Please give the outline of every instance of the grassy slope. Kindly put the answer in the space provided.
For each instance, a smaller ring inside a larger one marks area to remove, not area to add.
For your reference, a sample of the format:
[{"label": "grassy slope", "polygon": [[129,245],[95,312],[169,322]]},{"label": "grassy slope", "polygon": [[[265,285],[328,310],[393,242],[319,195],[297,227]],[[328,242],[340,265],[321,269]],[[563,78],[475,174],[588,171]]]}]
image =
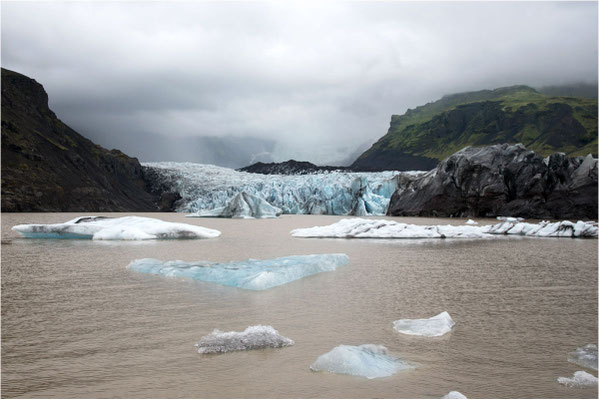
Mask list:
[{"label": "grassy slope", "polygon": [[542,94],[527,86],[515,86],[499,89],[465,93],[446,96],[435,102],[409,110],[403,116],[393,115],[388,133],[357,159],[365,159],[382,150],[399,149],[404,153],[432,158],[441,160],[468,145],[481,145],[505,142],[521,142],[527,147],[545,156],[560,151],[573,156],[597,152],[597,99],[551,96]]}]

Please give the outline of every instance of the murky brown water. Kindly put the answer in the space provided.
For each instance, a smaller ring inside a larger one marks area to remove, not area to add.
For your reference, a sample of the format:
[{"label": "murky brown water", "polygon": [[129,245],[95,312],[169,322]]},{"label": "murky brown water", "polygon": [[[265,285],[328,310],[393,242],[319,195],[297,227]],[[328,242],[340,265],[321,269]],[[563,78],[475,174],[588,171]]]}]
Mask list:
[{"label": "murky brown water", "polygon": [[[192,223],[223,231],[221,238],[208,240],[121,242],[21,239],[9,228],[17,223],[62,222],[82,214],[60,213],[52,214],[2,214],[2,397],[244,398],[314,397],[343,398],[439,398],[454,389],[471,398],[597,398],[597,388],[571,389],[556,383],[557,376],[570,376],[581,368],[566,361],[568,353],[583,345],[597,342],[597,240],[500,238],[493,240],[393,240],[295,239],[288,234],[291,229],[333,223],[342,217],[325,216],[287,216],[274,220],[185,219],[181,214],[145,214],[162,219]],[[132,259],[143,258],[223,261],[335,252],[349,254],[350,264],[333,272],[319,274],[262,292],[248,291],[214,284],[170,279],[132,272],[125,267]],[[309,366],[318,356],[341,344],[359,345],[365,343],[384,344],[390,351],[418,367],[387,378],[370,380],[352,376],[310,372]],[[195,351],[196,340],[214,330],[242,330],[256,324],[270,325],[297,343],[293,347],[202,356]],[[392,321],[401,318],[428,317],[447,310],[457,323],[452,333],[437,339],[401,335],[393,330]],[[444,223],[448,220],[404,218],[400,220],[424,224]]]}]

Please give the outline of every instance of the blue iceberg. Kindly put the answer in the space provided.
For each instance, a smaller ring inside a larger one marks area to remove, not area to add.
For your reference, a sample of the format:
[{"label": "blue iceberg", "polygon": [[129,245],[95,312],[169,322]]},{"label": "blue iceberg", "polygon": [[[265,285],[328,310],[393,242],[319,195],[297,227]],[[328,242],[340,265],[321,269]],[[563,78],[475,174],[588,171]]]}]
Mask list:
[{"label": "blue iceberg", "polygon": [[128,267],[135,271],[164,276],[188,278],[251,290],[263,290],[288,283],[317,273],[336,270],[336,268],[349,263],[349,257],[344,254],[319,254],[317,255],[299,255],[263,260],[252,259],[243,261],[216,263],[206,261],[186,262],[178,260],[174,261],[163,261],[155,259],[140,259],[132,261]]},{"label": "blue iceberg", "polygon": [[346,374],[365,377],[369,379],[387,377],[392,375],[399,371],[413,367],[407,363],[393,356],[387,354],[387,350],[383,345],[367,344],[357,346],[341,345],[336,347],[329,352],[319,356],[315,362],[309,368],[314,371],[326,371],[341,374]]},{"label": "blue iceberg", "polygon": [[568,361],[579,365],[583,367],[593,369],[596,371],[598,370],[598,350],[597,345],[593,344],[589,344],[579,348],[569,354]]}]

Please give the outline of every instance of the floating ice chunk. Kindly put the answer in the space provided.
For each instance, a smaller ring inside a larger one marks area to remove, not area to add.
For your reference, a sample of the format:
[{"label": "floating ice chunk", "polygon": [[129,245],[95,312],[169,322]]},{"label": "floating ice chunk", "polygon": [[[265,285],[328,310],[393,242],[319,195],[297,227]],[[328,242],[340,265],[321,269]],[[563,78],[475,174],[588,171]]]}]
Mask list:
[{"label": "floating ice chunk", "polygon": [[489,234],[483,232],[481,227],[470,226],[434,225],[430,226],[399,223],[392,220],[382,220],[355,218],[343,219],[333,224],[326,226],[319,226],[308,228],[291,230],[291,234],[296,237],[322,237],[345,238],[448,238],[464,237],[468,238],[491,237]]},{"label": "floating ice chunk", "polygon": [[[478,222],[475,221],[471,219],[468,219],[465,223],[465,224],[470,225],[478,225]],[[451,392],[449,393],[454,393],[452,392]],[[457,392],[455,393],[460,393],[458,392]]]},{"label": "floating ice chunk", "polygon": [[383,345],[367,344],[357,346],[339,345],[329,352],[319,356],[315,362],[309,368],[314,371],[327,371],[335,373],[362,376],[370,379],[390,376],[401,370],[412,368],[409,364],[397,358],[387,354],[387,350]]},{"label": "floating ice chunk", "polygon": [[264,260],[256,260],[252,259],[245,261],[218,263],[213,263],[205,261],[192,262],[176,261],[162,261],[154,259],[139,259],[131,262],[128,267],[135,271],[170,277],[181,277],[210,282],[252,290],[263,290],[288,283],[319,272],[333,271],[349,262],[348,256],[344,254],[320,254],[316,255],[300,255]]},{"label": "floating ice chunk", "polygon": [[591,374],[584,371],[576,371],[572,378],[562,377],[558,377],[557,380],[559,383],[565,385],[569,387],[590,387],[598,385],[598,381],[597,377],[596,377]]},{"label": "floating ice chunk", "polygon": [[236,195],[229,201],[225,207],[219,207],[211,210],[203,211],[188,215],[188,217],[213,217],[236,218],[274,218],[278,216],[282,213],[281,209],[273,206],[266,201],[258,197],[245,192],[241,192]]},{"label": "floating ice chunk", "polygon": [[364,238],[392,238],[396,239],[437,238],[490,238],[497,234],[551,237],[597,237],[598,232],[597,223],[579,221],[575,224],[569,221],[564,221],[552,223],[545,221],[535,224],[520,222],[503,222],[493,225],[478,226],[464,225],[420,225],[401,223],[392,220],[378,219],[348,218],[326,226],[318,226],[292,230],[291,234],[296,237]]},{"label": "floating ice chunk", "polygon": [[426,337],[441,336],[451,331],[451,330],[455,323],[447,312],[443,312],[435,316],[427,319],[401,319],[393,322],[394,328],[398,332],[409,335],[428,336]]},{"label": "floating ice chunk", "polygon": [[506,221],[492,226],[488,228],[487,232],[493,234],[506,234],[530,236],[551,237],[597,237],[598,233],[597,223],[579,221],[575,223],[568,221],[551,222],[547,221],[543,221],[537,224],[526,223],[506,220]]},{"label": "floating ice chunk", "polygon": [[576,349],[576,351],[569,353],[568,361],[579,365],[583,367],[593,369],[596,371],[598,370],[598,350],[597,345],[593,344],[589,344],[587,345]]},{"label": "floating ice chunk", "polygon": [[250,350],[266,348],[276,348],[294,345],[294,341],[281,335],[271,326],[255,325],[257,326],[250,326],[242,332],[233,331],[227,332],[221,332],[216,328],[212,333],[201,338],[199,342],[195,345],[198,349],[198,353],[202,354],[244,350]]},{"label": "floating ice chunk", "polygon": [[136,240],[159,239],[204,238],[214,238],[220,235],[219,231],[189,224],[168,222],[152,218],[133,216],[115,218],[90,216],[91,217],[79,217],[61,224],[26,224],[13,226],[13,229],[28,238],[88,239],[99,240]]},{"label": "floating ice chunk", "polygon": [[449,393],[442,397],[442,399],[467,399],[467,397],[461,393],[457,391],[450,391]]}]

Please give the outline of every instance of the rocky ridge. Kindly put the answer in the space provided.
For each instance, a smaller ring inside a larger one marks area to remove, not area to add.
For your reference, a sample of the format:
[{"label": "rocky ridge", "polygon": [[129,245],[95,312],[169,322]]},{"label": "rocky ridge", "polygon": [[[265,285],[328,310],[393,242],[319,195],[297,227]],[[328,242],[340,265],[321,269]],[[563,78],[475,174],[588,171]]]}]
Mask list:
[{"label": "rocky ridge", "polygon": [[1,69],[2,87],[2,143],[1,147],[2,185],[2,197],[1,206],[3,212],[26,211],[157,211],[156,197],[147,190],[141,165],[136,158],[132,158],[117,150],[107,150],[85,138],[63,123],[48,107],[48,96],[43,87],[34,80],[16,72]]}]

